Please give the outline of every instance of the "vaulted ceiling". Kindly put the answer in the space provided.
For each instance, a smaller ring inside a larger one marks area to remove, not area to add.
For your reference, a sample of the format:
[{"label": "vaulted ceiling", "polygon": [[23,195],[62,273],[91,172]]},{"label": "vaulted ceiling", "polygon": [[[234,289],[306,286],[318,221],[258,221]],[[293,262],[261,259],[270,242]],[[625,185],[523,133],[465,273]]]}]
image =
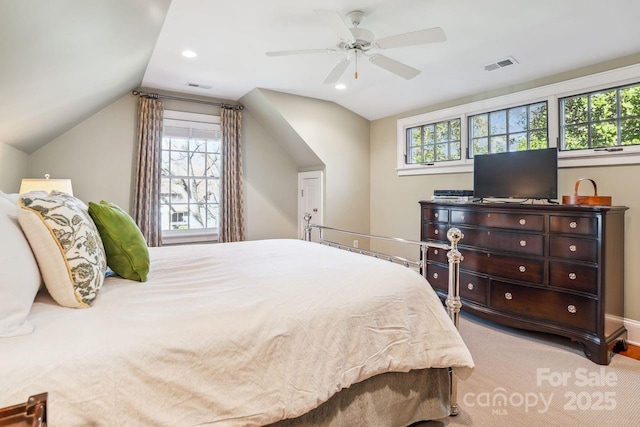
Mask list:
[{"label": "vaulted ceiling", "polygon": [[[142,86],[232,100],[237,100],[257,87],[336,102],[360,115],[371,120],[454,99],[516,85],[598,63],[640,53],[639,0],[540,0],[528,2],[506,0],[139,0],[1,0],[0,13],[0,141],[30,153],[136,87]],[[324,53],[270,57],[265,52],[307,49],[335,49],[340,35],[317,13],[317,9],[336,11],[348,26],[347,13],[359,9],[366,15],[359,27],[372,31],[376,39],[433,27],[441,27],[447,41],[375,51],[421,71],[417,77],[406,80],[360,57],[357,64],[358,78],[354,78],[356,64],[352,61],[339,80],[347,86],[343,91],[323,82],[345,53]],[[518,64],[486,72],[484,66],[507,57],[513,57]],[[187,59],[180,54],[187,48],[199,56]]]}]

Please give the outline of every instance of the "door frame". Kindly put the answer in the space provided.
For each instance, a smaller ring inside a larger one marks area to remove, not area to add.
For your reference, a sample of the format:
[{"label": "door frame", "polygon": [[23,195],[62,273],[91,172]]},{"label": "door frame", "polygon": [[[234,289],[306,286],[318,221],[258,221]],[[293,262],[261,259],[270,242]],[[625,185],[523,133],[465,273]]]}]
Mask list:
[{"label": "door frame", "polygon": [[300,239],[304,239],[304,221],[303,217],[306,212],[303,212],[302,191],[303,180],[309,178],[319,178],[320,218],[312,218],[311,223],[318,225],[324,225],[325,198],[324,193],[324,171],[320,170],[313,171],[299,172],[298,175],[298,191],[297,195],[298,203],[298,234]]}]

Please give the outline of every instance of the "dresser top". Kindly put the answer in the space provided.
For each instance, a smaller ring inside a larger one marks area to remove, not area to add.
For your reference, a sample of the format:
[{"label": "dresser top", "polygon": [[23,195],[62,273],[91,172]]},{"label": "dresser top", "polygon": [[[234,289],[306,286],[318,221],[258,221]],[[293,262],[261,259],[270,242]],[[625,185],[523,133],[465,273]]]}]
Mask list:
[{"label": "dresser top", "polygon": [[546,203],[531,203],[509,202],[461,202],[445,200],[422,200],[418,202],[424,206],[439,206],[454,208],[470,208],[482,210],[483,209],[498,210],[519,210],[526,209],[532,211],[537,211],[588,212],[623,212],[630,208],[623,206],[600,206],[578,205],[566,205]]}]

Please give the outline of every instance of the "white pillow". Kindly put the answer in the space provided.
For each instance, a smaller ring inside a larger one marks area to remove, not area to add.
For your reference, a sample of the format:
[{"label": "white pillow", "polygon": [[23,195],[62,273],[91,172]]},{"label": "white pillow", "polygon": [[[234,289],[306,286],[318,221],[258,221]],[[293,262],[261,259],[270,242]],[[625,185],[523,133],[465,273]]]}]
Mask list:
[{"label": "white pillow", "polygon": [[103,284],[106,270],[106,257],[102,241],[95,225],[88,213],[88,208],[82,201],[65,193],[52,191],[50,195],[42,195],[30,193],[21,196],[19,202],[18,219],[38,262],[44,283],[54,300],[62,306],[74,308],[85,308],[90,306]]},{"label": "white pillow", "polygon": [[0,198],[3,198],[11,202],[17,207],[18,202],[19,194],[15,193],[9,194],[5,193],[0,190]]},{"label": "white pillow", "polygon": [[17,219],[17,205],[10,201],[6,194],[2,193],[0,198],[0,259],[0,337],[7,337],[27,334],[33,332],[33,325],[26,320],[42,280],[37,264],[28,242],[21,229]]}]

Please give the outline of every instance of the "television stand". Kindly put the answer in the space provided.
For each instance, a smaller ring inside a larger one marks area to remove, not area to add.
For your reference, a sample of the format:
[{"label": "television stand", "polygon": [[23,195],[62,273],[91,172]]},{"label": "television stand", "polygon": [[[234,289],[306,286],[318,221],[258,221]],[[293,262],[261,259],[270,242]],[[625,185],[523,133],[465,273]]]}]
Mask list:
[{"label": "television stand", "polygon": [[[493,203],[449,203],[442,201],[421,201],[421,240],[444,242],[449,227],[458,227],[464,236],[459,245],[463,260],[460,265],[460,293],[464,310],[504,325],[565,336],[580,343],[589,359],[601,365],[609,364],[615,346],[624,347],[627,332],[624,326],[624,214],[628,207]],[[427,278],[441,298],[446,297],[448,268],[446,251],[429,248],[427,255]]]}]

